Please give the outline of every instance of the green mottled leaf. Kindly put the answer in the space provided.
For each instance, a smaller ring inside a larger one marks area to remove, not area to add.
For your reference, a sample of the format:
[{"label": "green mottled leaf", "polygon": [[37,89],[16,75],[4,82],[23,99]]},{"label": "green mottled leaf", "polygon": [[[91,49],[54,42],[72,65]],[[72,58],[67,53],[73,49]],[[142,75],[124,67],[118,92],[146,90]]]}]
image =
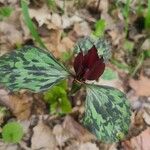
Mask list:
[{"label": "green mottled leaf", "polygon": [[97,49],[98,54],[101,58],[102,55],[105,61],[106,61],[110,58],[111,54],[110,50],[110,46],[107,40],[103,38],[98,38],[94,36],[89,36],[91,37],[86,37],[79,40],[75,46],[74,50],[76,54],[77,53],[78,53],[82,51],[82,52],[87,53],[89,49],[90,50],[94,45]]},{"label": "green mottled leaf", "polygon": [[124,138],[128,131],[130,122],[130,113],[131,115],[129,104],[124,94],[120,91],[114,88],[105,86],[93,85],[89,85],[88,83],[87,88],[87,95],[85,105],[85,114],[83,118],[83,124],[99,139],[104,142],[110,143],[112,142],[116,142]]},{"label": "green mottled leaf", "polygon": [[68,75],[67,71],[66,70],[63,65],[58,62],[50,53],[42,50],[38,48],[30,46],[25,46],[25,47],[12,52],[12,53],[7,54],[0,57],[0,83],[4,85],[12,91],[17,91],[21,89],[28,89],[35,92],[38,92],[46,90],[57,83],[61,80],[65,79]]}]

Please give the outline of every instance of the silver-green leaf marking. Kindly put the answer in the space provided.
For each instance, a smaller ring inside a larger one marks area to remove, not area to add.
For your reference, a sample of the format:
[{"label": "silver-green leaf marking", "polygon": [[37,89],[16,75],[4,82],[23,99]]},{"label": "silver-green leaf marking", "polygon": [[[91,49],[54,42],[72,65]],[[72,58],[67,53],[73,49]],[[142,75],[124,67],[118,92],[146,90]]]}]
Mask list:
[{"label": "silver-green leaf marking", "polygon": [[93,85],[89,85],[88,83],[87,88],[87,95],[85,105],[85,114],[83,118],[83,123],[85,126],[87,128],[99,139],[104,142],[110,143],[112,142],[116,142],[124,138],[128,131],[130,122],[130,115],[131,113],[128,101],[125,96],[122,92],[114,88],[105,86]]},{"label": "silver-green leaf marking", "polygon": [[30,46],[25,46],[25,47],[4,55],[0,58],[0,84],[4,85],[9,89],[12,91],[17,91],[21,89],[28,89],[35,92],[45,91],[46,90],[57,83],[61,80],[65,79],[68,75],[68,73],[63,65],[58,62],[50,53],[42,50],[36,47]]},{"label": "silver-green leaf marking", "polygon": [[106,63],[111,56],[111,53],[110,48],[111,48],[109,43],[108,42],[105,38],[98,38],[90,36],[87,37],[85,37],[79,40],[76,44],[74,50],[75,53],[78,53],[82,51],[83,53],[87,53],[94,45],[96,47],[98,55],[101,57],[101,55]]}]

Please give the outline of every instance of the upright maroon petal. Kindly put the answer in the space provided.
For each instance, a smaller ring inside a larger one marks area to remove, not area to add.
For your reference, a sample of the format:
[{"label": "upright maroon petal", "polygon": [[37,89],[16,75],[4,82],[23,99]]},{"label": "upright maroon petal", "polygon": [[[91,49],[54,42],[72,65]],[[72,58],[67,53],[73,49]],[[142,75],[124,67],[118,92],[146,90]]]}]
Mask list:
[{"label": "upright maroon petal", "polygon": [[95,63],[95,62],[99,60],[99,56],[98,56],[96,47],[94,46],[93,46],[84,57],[84,66],[87,66],[88,68],[92,68]]},{"label": "upright maroon petal", "polygon": [[98,80],[98,79],[103,73],[105,69],[105,63],[104,63],[102,58],[100,59],[93,65],[92,69],[89,70],[88,73],[85,74],[84,79],[87,80],[85,79],[90,80]]},{"label": "upright maroon petal", "polygon": [[87,80],[87,79],[89,75],[89,71],[91,70],[87,69],[84,71],[83,78],[84,81]]},{"label": "upright maroon petal", "polygon": [[78,74],[81,72],[81,71],[83,67],[83,61],[84,57],[82,52],[80,52],[76,57],[74,61],[74,69],[77,75]]}]

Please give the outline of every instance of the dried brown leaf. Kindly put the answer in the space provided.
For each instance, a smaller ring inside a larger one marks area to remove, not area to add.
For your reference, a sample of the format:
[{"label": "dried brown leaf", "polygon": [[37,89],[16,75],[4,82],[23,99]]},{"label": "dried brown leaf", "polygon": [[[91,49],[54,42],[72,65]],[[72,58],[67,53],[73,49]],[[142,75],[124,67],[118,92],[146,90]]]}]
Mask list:
[{"label": "dried brown leaf", "polygon": [[138,136],[134,137],[129,141],[127,141],[123,142],[123,146],[124,150],[134,150],[132,149],[137,150],[149,150],[150,148],[150,141],[149,143],[150,135],[150,128],[148,128],[145,130],[140,134]]},{"label": "dried brown leaf", "polygon": [[130,79],[129,83],[130,85],[135,91],[138,96],[150,96],[150,79],[142,75],[141,75],[139,80]]},{"label": "dried brown leaf", "polygon": [[53,129],[53,134],[55,135],[57,142],[59,145],[59,146],[63,147],[61,146],[64,146],[66,141],[70,138],[71,138],[69,134],[68,134],[66,130],[63,130],[65,129],[61,126],[63,125],[56,125]]},{"label": "dried brown leaf", "polygon": [[49,10],[46,4],[44,5],[39,9],[29,9],[29,11],[31,18],[35,18],[38,23],[39,26],[41,26],[45,23],[46,23],[51,20],[51,15]]},{"label": "dried brown leaf", "polygon": [[32,105],[33,102],[32,99],[33,101],[32,97],[25,94],[17,96],[16,95],[10,96],[10,102],[9,107],[12,111],[13,113],[17,118],[17,119],[21,120],[28,119],[30,117],[31,113]]},{"label": "dried brown leaf", "polygon": [[0,103],[5,106],[9,108],[12,111],[13,115],[17,117],[17,119],[22,120],[27,119],[29,118],[31,114],[32,98],[32,97],[25,94],[19,95],[20,96],[14,95],[8,95],[10,94],[6,91],[2,89],[0,89]]},{"label": "dried brown leaf", "polygon": [[0,140],[0,150],[15,150],[19,149],[19,146],[16,144],[12,144],[4,143],[4,142]]},{"label": "dried brown leaf", "polygon": [[33,150],[38,149],[51,150],[55,150],[57,146],[57,143],[55,137],[52,132],[50,128],[40,120],[38,124],[33,129],[33,135],[31,141],[31,147]]},{"label": "dried brown leaf", "polygon": [[63,124],[64,129],[74,138],[81,142],[85,142],[90,140],[95,139],[95,136],[92,134],[81,125],[77,122],[71,117],[70,116],[66,116],[64,121]]},{"label": "dried brown leaf", "polygon": [[91,30],[88,23],[84,21],[85,22],[77,23],[74,25],[74,29],[73,29],[77,35],[77,36],[81,37],[79,36],[86,36],[90,35],[91,31]]},{"label": "dried brown leaf", "polygon": [[77,143],[74,143],[71,145],[65,148],[65,150],[99,150],[99,149],[95,143],[92,143],[89,142],[85,143],[79,143],[81,144]]}]

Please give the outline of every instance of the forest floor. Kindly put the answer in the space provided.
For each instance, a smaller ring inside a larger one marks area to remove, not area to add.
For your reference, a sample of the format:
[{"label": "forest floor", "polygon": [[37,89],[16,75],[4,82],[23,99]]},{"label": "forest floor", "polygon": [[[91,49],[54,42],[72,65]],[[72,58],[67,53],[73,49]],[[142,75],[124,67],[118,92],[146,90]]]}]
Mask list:
[{"label": "forest floor", "polygon": [[[71,113],[64,115],[60,115],[55,109],[55,113],[51,113],[50,104],[45,101],[43,94],[34,94],[29,91],[23,91],[16,93],[11,93],[1,86],[0,89],[0,133],[4,125],[11,121],[17,121],[23,126],[24,134],[23,139],[17,144],[11,144],[5,143],[0,137],[0,150],[58,150],[129,150],[150,150],[150,96],[150,31],[150,27],[145,27],[145,18],[148,5],[146,1],[130,0],[129,8],[125,0],[68,0],[60,0],[50,1],[49,5],[45,0],[31,0],[29,6],[29,12],[32,19],[43,42],[49,51],[53,53],[55,57],[61,61],[67,66],[72,66],[74,58],[73,55],[73,48],[76,42],[82,37],[89,36],[94,30],[94,26],[99,19],[106,25],[101,25],[101,31],[111,44],[112,57],[107,65],[108,71],[105,77],[101,78],[98,82],[98,84],[111,86],[119,89],[125,93],[131,105],[132,112],[131,123],[131,128],[129,131],[128,138],[118,143],[108,144],[100,142],[79,123],[84,110],[84,91],[79,92],[73,96],[71,101],[72,107]],[[39,46],[37,42],[34,39],[29,29],[25,23],[21,7],[19,0],[0,0],[0,11],[2,7],[8,7],[10,10],[10,14],[0,13],[0,56],[15,49],[22,47],[24,45],[34,45]]]}]

